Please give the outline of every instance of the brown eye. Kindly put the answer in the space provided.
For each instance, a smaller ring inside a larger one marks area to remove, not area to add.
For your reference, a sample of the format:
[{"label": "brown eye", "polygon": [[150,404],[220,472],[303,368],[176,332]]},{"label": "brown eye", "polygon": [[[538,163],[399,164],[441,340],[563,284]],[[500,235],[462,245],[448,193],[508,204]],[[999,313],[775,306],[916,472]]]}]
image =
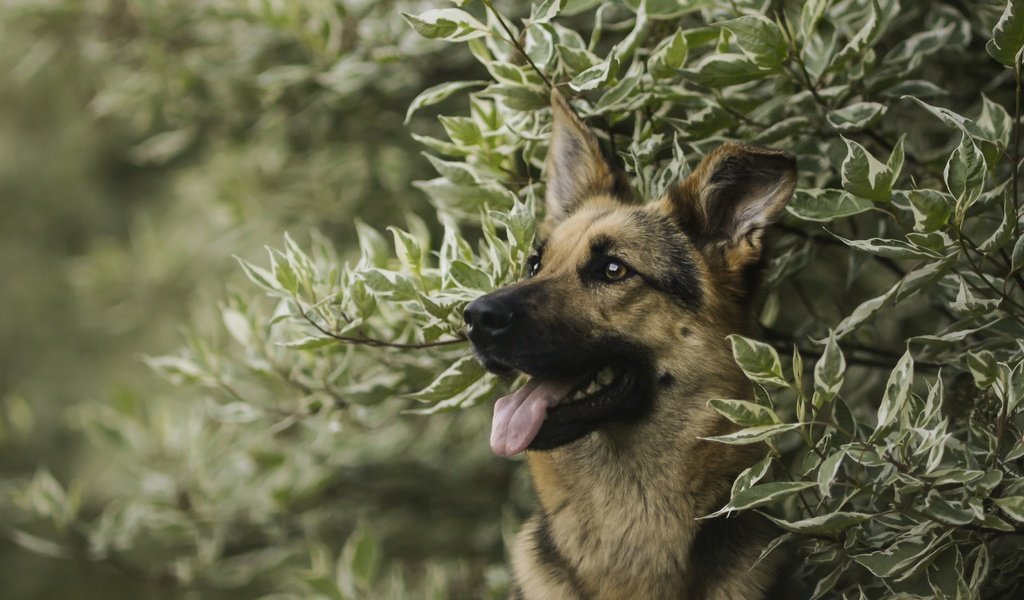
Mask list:
[{"label": "brown eye", "polygon": [[630,273],[628,268],[623,264],[615,260],[611,260],[605,265],[603,273],[605,279],[609,281],[619,281],[627,277]]}]

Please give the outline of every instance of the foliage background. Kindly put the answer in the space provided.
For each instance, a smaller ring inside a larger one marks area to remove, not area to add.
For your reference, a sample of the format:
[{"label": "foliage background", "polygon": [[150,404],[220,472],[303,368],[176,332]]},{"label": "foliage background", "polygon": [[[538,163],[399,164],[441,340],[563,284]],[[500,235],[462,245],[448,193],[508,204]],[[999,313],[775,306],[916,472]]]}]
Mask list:
[{"label": "foliage background", "polygon": [[476,295],[518,277],[532,240],[545,146],[547,85],[556,83],[629,171],[640,194],[653,199],[724,138],[774,145],[798,154],[802,176],[790,213],[778,227],[760,317],[766,343],[732,338],[736,359],[759,387],[757,398],[724,399],[713,406],[743,428],[721,443],[769,442],[770,454],[741,477],[724,512],[766,509],[804,559],[798,575],[814,595],[832,597],[1011,597],[1020,591],[1020,534],[1024,530],[1022,324],[1024,309],[1017,172],[1022,7],[1016,2],[579,0],[520,3],[341,0],[256,1],[4,0],[0,5],[0,190],[4,291],[0,299],[0,492],[3,501],[0,588],[4,597],[500,597],[507,583],[501,547],[532,501],[520,469],[487,453],[488,401],[510,384],[480,372],[461,337],[461,307]]}]

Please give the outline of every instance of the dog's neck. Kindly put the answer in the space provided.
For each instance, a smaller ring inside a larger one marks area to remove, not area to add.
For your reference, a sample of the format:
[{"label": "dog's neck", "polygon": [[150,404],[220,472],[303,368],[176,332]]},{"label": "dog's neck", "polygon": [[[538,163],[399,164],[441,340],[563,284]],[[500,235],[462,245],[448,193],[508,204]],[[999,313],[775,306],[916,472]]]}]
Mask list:
[{"label": "dog's neck", "polygon": [[[663,597],[666,589],[685,593],[693,587],[686,574],[699,566],[694,548],[703,522],[697,520],[713,511],[726,501],[736,474],[757,459],[758,449],[730,446],[698,439],[730,430],[729,421],[703,408],[709,399],[747,397],[750,388],[741,374],[729,372],[720,377],[698,380],[688,379],[686,374],[665,372],[659,379],[651,416],[636,424],[605,427],[566,447],[547,452],[528,452],[529,467],[541,506],[538,539],[546,536],[550,551],[559,552],[579,580],[601,589],[587,590],[583,596],[600,597]],[[728,527],[719,527],[716,534],[739,534]],[[635,587],[645,585],[659,586],[646,592]],[[642,557],[643,564],[630,564],[631,557]]]}]

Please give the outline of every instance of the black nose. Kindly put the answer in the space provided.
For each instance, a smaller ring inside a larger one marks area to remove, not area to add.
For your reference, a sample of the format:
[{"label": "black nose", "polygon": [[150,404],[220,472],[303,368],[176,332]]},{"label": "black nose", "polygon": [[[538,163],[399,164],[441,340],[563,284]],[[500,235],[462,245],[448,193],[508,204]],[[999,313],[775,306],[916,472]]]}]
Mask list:
[{"label": "black nose", "polygon": [[473,339],[498,335],[508,328],[513,319],[514,314],[510,307],[499,298],[488,295],[477,299],[469,304],[464,311],[464,319],[468,327],[468,332]]}]

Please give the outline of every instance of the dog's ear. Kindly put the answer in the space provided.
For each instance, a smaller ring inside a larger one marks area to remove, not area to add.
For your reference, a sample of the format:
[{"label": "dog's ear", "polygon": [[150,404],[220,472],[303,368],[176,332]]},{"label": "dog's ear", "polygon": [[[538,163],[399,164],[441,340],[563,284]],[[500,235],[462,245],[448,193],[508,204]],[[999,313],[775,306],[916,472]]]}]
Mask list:
[{"label": "dog's ear", "polygon": [[549,230],[562,221],[588,198],[601,195],[610,196],[621,196],[628,187],[625,181],[625,175],[606,161],[601,152],[597,139],[584,123],[576,116],[566,100],[557,89],[552,89],[551,100],[553,123],[546,165],[546,175],[547,179],[545,228]]},{"label": "dog's ear", "polygon": [[728,268],[739,268],[759,261],[762,256],[762,239],[765,228],[780,218],[794,190],[796,181],[796,164],[794,156],[781,151],[730,143],[726,143],[710,153],[690,175],[670,192],[664,200],[665,206],[701,251],[711,256],[724,259]]}]

